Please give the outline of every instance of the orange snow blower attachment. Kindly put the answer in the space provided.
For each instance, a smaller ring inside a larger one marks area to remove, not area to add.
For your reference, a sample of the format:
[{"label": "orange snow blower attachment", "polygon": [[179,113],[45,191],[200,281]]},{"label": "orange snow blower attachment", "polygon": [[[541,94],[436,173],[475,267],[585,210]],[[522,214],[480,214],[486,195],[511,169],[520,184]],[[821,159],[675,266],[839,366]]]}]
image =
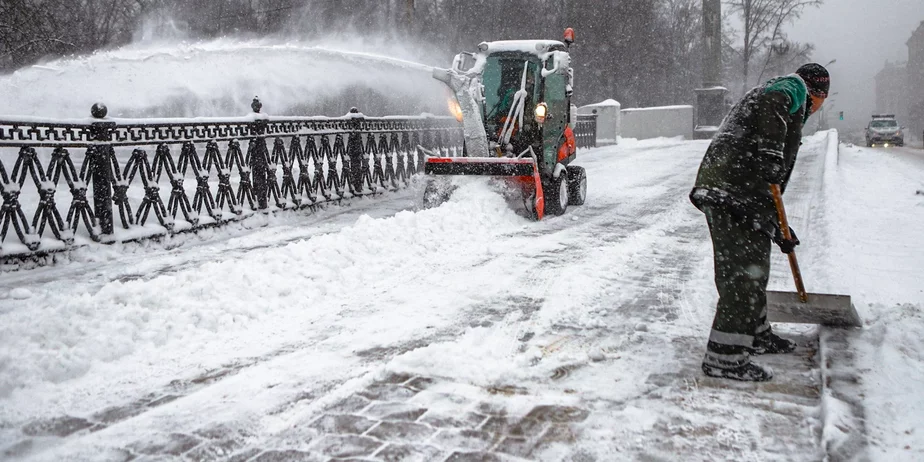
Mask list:
[{"label": "orange snow blower attachment", "polygon": [[544,217],[545,204],[541,178],[537,164],[533,158],[523,157],[519,158],[459,157],[431,157],[427,156],[425,166],[425,174],[430,175],[490,176],[510,179],[515,185],[521,189],[523,196],[531,199],[532,212],[535,219],[540,220]]},{"label": "orange snow blower attachment", "polygon": [[[586,194],[586,172],[580,166],[570,165],[576,157],[576,146],[573,131],[576,125],[576,107],[572,105],[573,70],[567,45],[573,41],[573,29],[566,32],[566,43],[550,40],[524,40],[484,42],[479,45],[477,53],[463,53],[456,56],[450,69],[433,69],[433,77],[446,84],[452,92],[450,106],[452,113],[462,122],[463,152],[445,158],[418,146],[426,154],[424,170],[428,178],[423,201],[424,208],[438,207],[456,190],[448,176],[489,176],[508,184],[508,192],[519,190],[520,198],[533,219],[540,220],[546,215],[563,215],[569,205],[583,205]],[[509,199],[517,199],[515,195],[505,195]]]}]

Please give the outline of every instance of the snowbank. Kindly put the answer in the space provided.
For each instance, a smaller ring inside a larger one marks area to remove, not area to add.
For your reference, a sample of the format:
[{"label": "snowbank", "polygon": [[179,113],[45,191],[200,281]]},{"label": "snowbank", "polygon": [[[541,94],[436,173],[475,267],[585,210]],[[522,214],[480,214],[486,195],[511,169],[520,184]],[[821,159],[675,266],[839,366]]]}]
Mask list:
[{"label": "snowbank", "polygon": [[[857,443],[844,437],[852,431],[863,431],[870,446],[867,450],[871,460],[924,460],[924,400],[921,391],[924,375],[924,282],[921,275],[924,262],[924,245],[920,231],[924,226],[924,197],[915,193],[924,183],[924,154],[914,150],[870,149],[837,145],[836,132],[831,132],[825,177],[825,198],[830,239],[828,280],[824,282],[836,292],[850,294],[865,326],[861,330],[827,333],[831,341],[843,336],[835,352],[842,361],[834,361],[829,374],[852,394],[826,397],[826,414],[831,425],[825,429],[823,440],[832,450],[862,459],[862,454],[854,454],[851,445]],[[844,400],[859,404],[853,407],[847,406]]]},{"label": "snowbank", "polygon": [[[92,369],[130,355],[140,358],[153,358],[183,352],[191,354],[217,337],[224,338],[248,330],[275,329],[278,318],[287,318],[289,328],[309,325],[324,312],[350,308],[353,303],[367,303],[371,296],[362,296],[365,290],[380,285],[427,281],[437,287],[447,275],[442,271],[450,265],[491,255],[496,249],[484,248],[484,236],[515,230],[529,222],[510,210],[505,200],[481,182],[464,183],[451,202],[438,209],[416,212],[405,211],[386,219],[359,218],[353,226],[281,247],[213,261],[193,261],[194,268],[126,280],[103,281],[94,289],[64,287],[56,281],[27,289],[0,293],[0,298],[8,298],[0,315],[0,397],[8,397],[19,389],[63,382],[84,376]],[[422,258],[440,251],[442,259]]]}]

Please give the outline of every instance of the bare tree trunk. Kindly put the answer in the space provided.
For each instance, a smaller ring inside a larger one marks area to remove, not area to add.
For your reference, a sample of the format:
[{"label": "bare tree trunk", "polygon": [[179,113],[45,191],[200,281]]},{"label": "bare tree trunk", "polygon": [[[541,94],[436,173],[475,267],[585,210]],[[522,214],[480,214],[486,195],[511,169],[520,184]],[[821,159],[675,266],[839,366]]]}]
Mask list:
[{"label": "bare tree trunk", "polygon": [[[768,54],[772,52],[771,47],[779,41],[786,38],[782,26],[798,18],[806,7],[822,5],[822,0],[725,0],[733,12],[740,14],[744,26],[743,35],[744,42],[741,51],[742,74],[743,80],[742,84],[743,92],[747,91],[749,86],[751,60],[756,56],[760,56],[760,52],[766,48]],[[760,70],[761,78],[766,70],[766,62],[764,68]]]},{"label": "bare tree trunk", "polygon": [[225,0],[218,0],[217,23],[217,35],[221,35],[223,31],[222,23],[224,11],[225,4]]},{"label": "bare tree trunk", "polygon": [[409,32],[413,30],[413,18],[414,14],[415,4],[414,0],[406,0],[406,27]]}]

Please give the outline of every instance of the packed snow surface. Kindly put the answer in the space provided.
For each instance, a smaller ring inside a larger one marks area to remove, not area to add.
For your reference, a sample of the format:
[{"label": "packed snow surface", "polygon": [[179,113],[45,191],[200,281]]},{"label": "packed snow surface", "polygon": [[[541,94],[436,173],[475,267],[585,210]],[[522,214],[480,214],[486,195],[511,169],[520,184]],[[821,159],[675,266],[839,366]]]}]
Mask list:
[{"label": "packed snow surface", "polygon": [[836,166],[829,180],[832,184],[824,217],[830,229],[830,243],[827,258],[831,263],[826,280],[833,291],[851,294],[865,326],[863,330],[851,333],[850,340],[857,353],[856,372],[861,378],[860,389],[866,413],[865,420],[872,446],[872,460],[924,460],[924,397],[924,250],[920,231],[924,227],[924,189],[924,150],[914,148],[872,149],[841,145]]},{"label": "packed snow surface", "polygon": [[[765,387],[710,385],[698,370],[715,304],[710,243],[703,218],[686,199],[707,142],[673,139],[623,140],[620,145],[580,152],[579,163],[589,172],[587,204],[535,223],[518,213],[492,183],[482,179],[461,180],[450,201],[435,209],[419,210],[420,187],[307,215],[253,221],[237,228],[155,245],[76,250],[62,265],[0,276],[0,451],[13,460],[124,460],[126,449],[167,451],[163,438],[191,435],[188,450],[201,450],[206,428],[247,435],[236,443],[249,447],[313,451],[326,444],[314,432],[321,412],[395,375],[428,377],[434,384],[407,402],[428,409],[410,429],[422,431],[433,415],[470,416],[466,403],[503,406],[508,416],[525,414],[539,404],[585,409],[588,414],[572,427],[576,435],[532,453],[530,459],[636,460],[702,458],[709,460],[821,460],[828,440],[837,446],[838,432],[855,425],[856,409],[839,400],[811,398],[819,367],[778,359],[776,379]],[[835,134],[825,132],[807,137],[786,199],[792,222],[803,243],[797,250],[811,292],[851,294],[865,326],[846,334],[859,388],[844,398],[863,403],[865,441],[857,455],[874,460],[914,460],[924,457],[921,423],[924,337],[924,247],[918,232],[924,225],[924,156],[920,151],[865,149],[837,145]],[[43,422],[73,422],[101,422],[101,429],[79,431],[64,437],[40,436]],[[771,289],[791,290],[792,284],[783,255],[774,253]],[[460,444],[443,430],[420,439],[434,451],[450,450]],[[777,325],[778,332],[805,340],[817,335],[816,327]]]}]

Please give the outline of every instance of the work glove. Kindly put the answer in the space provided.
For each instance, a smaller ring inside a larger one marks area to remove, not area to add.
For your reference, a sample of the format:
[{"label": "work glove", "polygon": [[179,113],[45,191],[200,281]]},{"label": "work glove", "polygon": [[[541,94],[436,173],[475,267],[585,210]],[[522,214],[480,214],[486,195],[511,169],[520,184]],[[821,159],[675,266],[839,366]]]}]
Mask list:
[{"label": "work glove", "polygon": [[788,254],[793,252],[794,248],[800,244],[800,242],[793,229],[791,227],[789,228],[791,239],[786,239],[783,235],[782,231],[778,227],[773,238],[773,242],[777,244],[780,248],[783,253]]}]

